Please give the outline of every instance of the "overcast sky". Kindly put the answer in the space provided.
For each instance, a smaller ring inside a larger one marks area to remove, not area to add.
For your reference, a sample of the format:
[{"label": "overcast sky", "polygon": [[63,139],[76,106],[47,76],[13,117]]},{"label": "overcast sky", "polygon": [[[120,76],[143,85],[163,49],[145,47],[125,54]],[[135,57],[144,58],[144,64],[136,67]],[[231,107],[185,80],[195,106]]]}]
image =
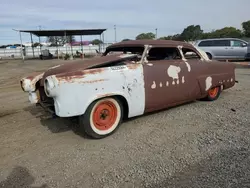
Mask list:
[{"label": "overcast sky", "polygon": [[[250,20],[250,0],[178,0],[156,0],[152,1],[142,0],[127,0],[123,1],[107,0],[103,1],[99,0],[44,0],[40,1],[34,0],[0,0],[0,44],[12,43],[20,41],[17,33],[11,30],[12,28],[19,29],[37,29],[40,24],[42,29],[70,29],[93,28],[105,28],[109,29],[105,33],[105,41],[114,42],[114,24],[117,24],[117,40],[121,40],[125,38],[129,38],[133,39],[138,34],[142,32],[155,32],[155,28],[158,28],[158,37],[174,34],[182,32],[183,28],[191,24],[200,24],[203,30],[208,31],[221,28],[227,26],[232,26],[240,28],[243,21]],[[24,43],[29,41],[29,36],[24,34]],[[85,40],[96,38],[94,37],[84,37]]]}]

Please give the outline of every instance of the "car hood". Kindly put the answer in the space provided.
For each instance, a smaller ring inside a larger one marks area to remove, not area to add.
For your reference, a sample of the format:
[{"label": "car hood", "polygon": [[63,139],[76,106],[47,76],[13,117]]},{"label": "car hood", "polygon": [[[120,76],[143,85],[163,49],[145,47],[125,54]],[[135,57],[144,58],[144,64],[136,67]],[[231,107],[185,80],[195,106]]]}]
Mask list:
[{"label": "car hood", "polygon": [[47,70],[44,74],[42,79],[41,80],[40,84],[43,85],[44,81],[47,76],[54,75],[62,73],[72,72],[82,70],[93,68],[98,68],[99,66],[108,65],[117,61],[122,61],[129,60],[136,56],[135,54],[118,54],[120,55],[115,54],[117,55],[112,55],[97,57],[85,60],[78,60],[71,63],[64,64],[55,66]]}]

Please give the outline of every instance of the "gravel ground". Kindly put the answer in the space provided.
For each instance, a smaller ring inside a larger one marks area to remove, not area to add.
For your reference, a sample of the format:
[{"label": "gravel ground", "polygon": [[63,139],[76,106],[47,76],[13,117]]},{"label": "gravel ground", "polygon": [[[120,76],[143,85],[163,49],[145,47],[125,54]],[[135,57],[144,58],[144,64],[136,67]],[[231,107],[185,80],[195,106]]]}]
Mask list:
[{"label": "gravel ground", "polygon": [[199,101],[129,120],[123,123],[115,134],[101,140],[93,140],[75,131],[73,122],[68,119],[53,119],[39,108],[29,104],[28,97],[19,86],[19,79],[26,74],[36,70],[44,70],[50,66],[64,62],[62,61],[39,61],[31,60],[24,63],[12,60],[8,63],[0,64],[0,157],[0,187],[41,187],[45,188],[50,187],[103,187],[107,188],[122,187],[128,188],[133,187],[236,187],[250,187],[250,139],[249,135],[250,127],[250,69],[236,69],[236,78],[239,82],[234,88],[224,91],[216,102],[203,102]]}]

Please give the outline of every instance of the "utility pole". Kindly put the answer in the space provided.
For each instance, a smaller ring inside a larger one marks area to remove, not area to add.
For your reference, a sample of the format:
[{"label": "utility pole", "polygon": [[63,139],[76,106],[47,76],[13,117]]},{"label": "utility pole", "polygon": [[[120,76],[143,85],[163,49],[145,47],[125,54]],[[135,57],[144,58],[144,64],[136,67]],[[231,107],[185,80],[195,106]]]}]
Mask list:
[{"label": "utility pole", "polygon": [[115,40],[115,44],[116,42],[116,25],[114,25],[114,30]]},{"label": "utility pole", "polygon": [[157,31],[158,29],[156,27],[155,32],[155,39],[157,39]]}]

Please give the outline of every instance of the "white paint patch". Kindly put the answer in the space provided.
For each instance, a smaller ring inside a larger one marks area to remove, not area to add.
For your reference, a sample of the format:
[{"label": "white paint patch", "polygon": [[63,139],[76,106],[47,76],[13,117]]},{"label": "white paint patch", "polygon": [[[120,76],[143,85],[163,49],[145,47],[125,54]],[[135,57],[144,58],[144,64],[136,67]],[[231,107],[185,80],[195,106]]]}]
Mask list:
[{"label": "white paint patch", "polygon": [[231,78],[231,82],[233,82],[233,78]]},{"label": "white paint patch", "polygon": [[177,81],[177,86],[179,83],[179,78]]},{"label": "white paint patch", "polygon": [[182,83],[185,83],[185,79],[183,75],[182,78]]},{"label": "white paint patch", "polygon": [[172,85],[175,85],[175,81],[174,82],[173,80]]},{"label": "white paint patch", "polygon": [[151,86],[152,89],[155,89],[156,88],[156,84],[154,80],[153,83]]},{"label": "white paint patch", "polygon": [[205,90],[208,91],[212,85],[212,76],[211,78],[210,76],[206,78],[205,82],[206,86]]},{"label": "white paint patch", "polygon": [[123,54],[119,56],[121,58],[125,58],[135,56],[135,54]]},{"label": "white paint patch", "polygon": [[189,72],[191,71],[191,67],[189,63],[185,61],[185,63],[188,69],[188,73]]},{"label": "white paint patch", "polygon": [[60,67],[62,65],[59,65],[49,68],[49,70],[52,69]]},{"label": "white paint patch", "polygon": [[148,66],[153,66],[153,64],[151,63],[147,63]]},{"label": "white paint patch", "polygon": [[167,71],[169,77],[173,78],[174,79],[179,79],[179,74],[178,76],[179,72],[180,74],[181,68],[176,66],[170,65]]},{"label": "white paint patch", "polygon": [[169,86],[169,82],[167,80],[166,84],[167,88]]},{"label": "white paint patch", "polygon": [[221,85],[221,91],[225,88],[223,87],[225,86]]},{"label": "white paint patch", "polygon": [[162,87],[162,82],[160,82],[160,87]]}]

